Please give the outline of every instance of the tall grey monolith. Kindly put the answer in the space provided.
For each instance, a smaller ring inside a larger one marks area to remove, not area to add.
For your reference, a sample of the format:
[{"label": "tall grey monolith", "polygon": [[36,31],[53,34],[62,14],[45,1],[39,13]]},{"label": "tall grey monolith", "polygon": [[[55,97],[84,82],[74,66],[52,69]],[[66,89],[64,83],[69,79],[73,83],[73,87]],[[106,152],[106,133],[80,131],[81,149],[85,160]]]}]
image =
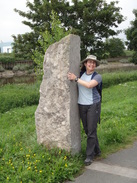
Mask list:
[{"label": "tall grey monolith", "polygon": [[38,143],[43,144],[50,148],[54,147],[58,147],[65,150],[69,151],[73,154],[79,152],[81,148],[80,125],[79,115],[78,108],[77,99],[78,95],[77,90],[77,84],[73,81],[69,81],[67,78],[67,73],[70,71],[74,73],[78,76],[79,75],[80,57],[80,37],[72,34],[67,36],[60,41],[50,46],[47,50],[45,54],[43,67],[44,71],[44,76],[40,88],[40,97],[39,104],[35,113],[35,121],[36,125],[37,139]]}]

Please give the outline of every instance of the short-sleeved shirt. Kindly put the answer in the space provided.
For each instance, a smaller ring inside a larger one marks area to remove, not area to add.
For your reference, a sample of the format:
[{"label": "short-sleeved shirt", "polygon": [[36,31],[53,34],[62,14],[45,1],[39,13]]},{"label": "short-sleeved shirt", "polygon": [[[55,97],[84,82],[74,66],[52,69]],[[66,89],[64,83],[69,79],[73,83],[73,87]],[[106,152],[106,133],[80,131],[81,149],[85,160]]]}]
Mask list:
[{"label": "short-sleeved shirt", "polygon": [[[78,83],[79,96],[78,97],[78,104],[85,105],[92,105],[92,104],[100,102],[101,98],[101,97],[96,88],[97,87],[91,88],[87,88],[83,86]],[[87,75],[86,72],[81,76],[80,80],[81,79],[88,82],[91,81],[92,75],[93,74]],[[100,74],[96,74],[98,75],[95,75],[93,79],[97,81],[100,84],[102,80],[102,78]]]}]

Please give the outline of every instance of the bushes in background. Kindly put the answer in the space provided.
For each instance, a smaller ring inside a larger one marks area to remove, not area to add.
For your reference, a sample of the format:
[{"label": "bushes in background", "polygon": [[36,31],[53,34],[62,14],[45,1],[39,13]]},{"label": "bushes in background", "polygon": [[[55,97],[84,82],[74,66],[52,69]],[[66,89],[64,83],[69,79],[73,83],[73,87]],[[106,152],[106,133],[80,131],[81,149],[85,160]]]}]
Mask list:
[{"label": "bushes in background", "polygon": [[3,63],[7,63],[11,62],[11,63],[15,62],[15,58],[13,54],[11,53],[2,53],[4,54],[0,54],[0,62]]},{"label": "bushes in background", "polygon": [[137,65],[137,51],[135,53],[134,51],[133,57],[132,55],[131,62],[132,62]]},{"label": "bushes in background", "polygon": [[[34,68],[34,65],[32,61],[30,60],[24,60],[23,58],[15,59],[15,57],[13,53],[0,53],[0,62],[3,67],[5,67],[5,69],[10,69],[11,71],[13,67],[13,71],[20,70],[22,71],[32,69]],[[29,63],[32,62],[31,64]]]},{"label": "bushes in background", "polygon": [[24,64],[18,64],[14,66],[12,70],[15,71],[20,71],[18,70],[23,71],[33,69],[34,69],[34,65]]},{"label": "bushes in background", "polygon": [[117,85],[118,84],[127,82],[137,80],[137,72],[136,70],[134,71],[126,71],[107,73],[102,74],[103,82],[103,88],[107,88],[113,85]]},{"label": "bushes in background", "polygon": [[1,66],[3,65],[0,65],[0,72],[4,72],[5,69]]},{"label": "bushes in background", "polygon": [[130,59],[122,58],[124,59],[120,59],[119,62],[122,63],[130,63]]}]

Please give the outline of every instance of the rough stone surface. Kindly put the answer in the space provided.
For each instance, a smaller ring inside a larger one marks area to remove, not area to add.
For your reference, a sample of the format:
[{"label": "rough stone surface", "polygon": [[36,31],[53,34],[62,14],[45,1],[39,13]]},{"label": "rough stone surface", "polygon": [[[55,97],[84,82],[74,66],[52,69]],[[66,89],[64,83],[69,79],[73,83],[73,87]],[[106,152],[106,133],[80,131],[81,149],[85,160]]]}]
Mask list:
[{"label": "rough stone surface", "polygon": [[58,147],[66,150],[72,152],[72,154],[79,152],[81,148],[80,125],[79,114],[78,110],[77,97],[77,83],[67,80],[67,74],[69,71],[73,72],[79,76],[80,54],[80,40],[79,36],[73,35],[69,35],[64,38],[60,41],[50,46],[47,50],[45,54],[43,69],[44,67],[44,74],[42,82],[40,88],[40,97],[39,104],[35,113],[35,117],[37,137],[38,143],[43,144],[50,148],[54,147]]}]

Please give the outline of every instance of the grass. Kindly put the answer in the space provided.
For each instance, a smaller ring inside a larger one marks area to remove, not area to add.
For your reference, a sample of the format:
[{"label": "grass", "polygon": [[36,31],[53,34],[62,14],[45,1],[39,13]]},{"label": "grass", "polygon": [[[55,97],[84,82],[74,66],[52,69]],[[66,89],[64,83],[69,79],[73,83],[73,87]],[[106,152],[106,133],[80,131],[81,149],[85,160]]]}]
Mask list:
[{"label": "grass", "polygon": [[29,84],[31,85],[23,84],[15,84],[11,85],[11,84],[4,85],[1,87],[0,88],[0,112],[2,113],[8,111],[13,108],[29,106],[33,105],[38,104],[39,100],[39,88],[40,82],[36,82],[35,84]]},{"label": "grass", "polygon": [[[136,104],[137,98],[136,92],[137,90],[137,81],[133,81],[135,82],[129,82],[113,86],[110,87],[103,90],[102,110],[101,115],[101,124],[98,124],[98,136],[101,149],[102,153],[102,157],[101,158],[108,156],[107,155],[117,151],[125,147],[130,144],[136,139],[137,139],[137,102]],[[82,153],[86,152],[85,151],[86,145],[86,137],[83,131],[82,133]]]},{"label": "grass", "polygon": [[[1,124],[0,133],[0,182],[5,183],[10,182],[29,183],[33,182],[40,183],[38,182],[55,183],[59,183],[63,182],[67,180],[73,180],[74,176],[79,173],[83,168],[83,162],[85,155],[86,141],[86,137],[83,130],[81,125],[82,149],[81,153],[74,156],[64,150],[58,149],[59,148],[50,150],[43,146],[38,144],[36,135],[35,126],[35,121],[34,114],[38,105],[30,104],[32,106],[26,106],[29,104],[26,103],[22,105],[22,97],[21,100],[21,105],[19,106],[8,109],[5,111],[0,113],[0,126]],[[131,144],[137,137],[137,103],[136,105],[137,97],[136,93],[137,89],[137,81],[135,81],[124,83],[124,80],[122,83],[103,89],[103,97],[102,106],[101,123],[98,127],[98,135],[102,153],[102,158],[107,156],[109,154],[115,152],[120,149],[126,147],[126,145]],[[35,90],[37,94],[37,92],[39,85],[37,84],[36,86],[30,85],[31,86],[21,85],[8,85],[1,87],[1,97],[6,95],[8,100],[15,95],[12,94],[18,93],[18,99],[21,95],[16,91],[15,87],[19,91],[18,86],[23,92],[25,87],[27,87],[27,93],[24,94],[31,96],[31,90]],[[5,94],[3,91],[8,92]],[[28,98],[31,100],[31,97]]]},{"label": "grass", "polygon": [[42,146],[37,144],[36,136],[35,127],[34,113],[36,109],[36,106],[27,107],[23,108],[13,109],[5,113],[0,115],[0,123],[2,127],[0,131],[0,182],[27,182],[25,183],[32,182],[39,182],[54,183],[61,182],[67,179],[72,180],[74,174],[76,174],[82,166],[82,161],[79,159],[82,159],[80,154],[72,157],[70,153],[66,152],[63,150],[57,149],[49,150]]},{"label": "grass", "polygon": [[137,87],[137,81],[133,81],[135,82],[130,82],[121,84],[114,86],[111,87],[107,89],[104,89],[103,93],[102,112],[102,120],[98,130],[99,134],[99,139],[101,146],[102,152],[103,150],[104,155],[106,155],[113,152],[126,145],[130,142],[136,137],[137,137],[137,103],[136,105],[137,97],[136,93]]},{"label": "grass", "polygon": [[125,83],[131,81],[136,81],[137,79],[137,71],[135,70],[131,70],[133,71],[125,71],[106,73],[102,74],[103,84],[103,88],[107,88],[111,86],[116,85],[122,83],[120,84]]}]

